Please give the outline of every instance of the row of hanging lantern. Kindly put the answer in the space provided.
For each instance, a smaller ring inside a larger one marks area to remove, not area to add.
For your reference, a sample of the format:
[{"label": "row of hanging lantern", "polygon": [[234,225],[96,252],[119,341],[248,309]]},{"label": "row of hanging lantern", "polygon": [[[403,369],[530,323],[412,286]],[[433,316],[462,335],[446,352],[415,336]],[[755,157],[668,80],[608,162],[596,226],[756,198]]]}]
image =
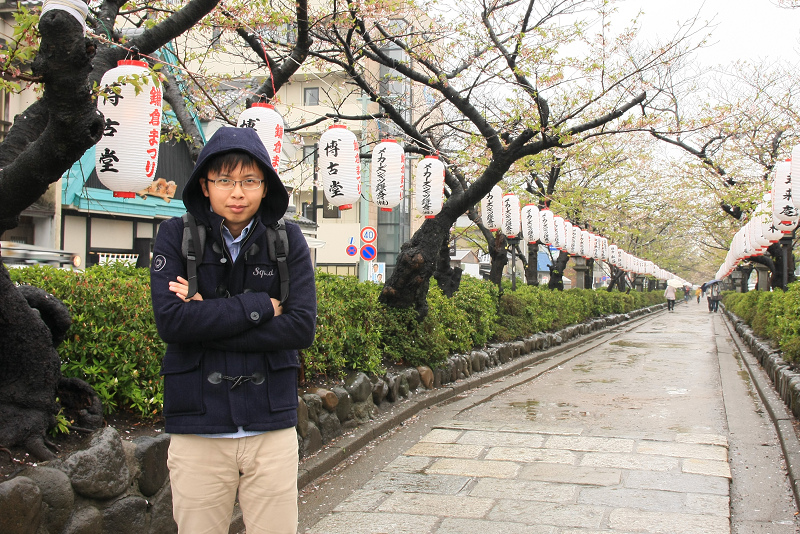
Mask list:
[{"label": "row of hanging lantern", "polygon": [[653,262],[644,260],[626,252],[616,245],[610,244],[608,239],[577,226],[546,208],[540,209],[535,204],[527,204],[521,208],[518,196],[512,193],[504,194],[497,184],[481,201],[481,212],[484,225],[491,231],[501,230],[509,238],[516,238],[521,234],[524,241],[531,244],[539,242],[566,252],[571,255],[607,262],[623,270],[664,280],[677,277],[671,273],[656,266]]},{"label": "row of hanging lantern", "polygon": [[771,175],[771,192],[764,195],[761,201],[753,212],[749,221],[734,235],[725,260],[716,273],[716,279],[722,279],[730,275],[740,263],[754,256],[763,255],[770,245],[777,242],[786,234],[790,234],[800,221],[800,179],[793,180],[791,176],[800,177],[800,145],[792,150],[792,158],[776,164]]},{"label": "row of hanging lantern", "polygon": [[[351,209],[361,196],[361,168],[358,142],[356,136],[343,125],[333,124],[321,136],[319,142],[319,168],[325,196],[329,203],[342,210]],[[395,139],[384,139],[373,148],[370,178],[371,201],[383,211],[390,211],[403,200],[405,181],[405,152]],[[427,156],[416,163],[414,175],[415,204],[417,211],[430,219],[440,212],[443,204],[445,166],[437,156]]]}]

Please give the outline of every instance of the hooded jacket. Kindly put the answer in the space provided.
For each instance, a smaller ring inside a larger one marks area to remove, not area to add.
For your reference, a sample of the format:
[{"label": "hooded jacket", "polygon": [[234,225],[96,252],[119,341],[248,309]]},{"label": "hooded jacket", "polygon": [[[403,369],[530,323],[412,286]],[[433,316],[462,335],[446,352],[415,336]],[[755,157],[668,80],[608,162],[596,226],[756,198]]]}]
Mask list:
[{"label": "hooded jacket", "polygon": [[[281,315],[275,317],[271,298],[280,299],[280,283],[277,265],[269,259],[266,227],[282,218],[288,206],[288,193],[271,164],[269,155],[255,130],[247,128],[221,128],[211,138],[202,151],[182,195],[187,210],[206,228],[207,236],[203,256],[197,266],[198,291],[204,300],[185,302],[169,290],[168,284],[179,276],[186,278],[186,261],[181,251],[183,224],[181,217],[170,219],[159,226],[151,266],[151,293],[157,329],[167,346],[163,361],[165,430],[170,433],[212,434],[237,432],[238,427],[253,431],[266,431],[292,427],[297,424],[297,377],[299,366],[298,350],[310,346],[314,340],[316,320],[316,299],[314,273],[307,244],[297,224],[286,221],[290,289]],[[232,151],[244,151],[262,163],[267,190],[237,258],[233,262],[222,237],[223,218],[211,211],[209,201],[202,193],[200,181],[211,158]]]}]

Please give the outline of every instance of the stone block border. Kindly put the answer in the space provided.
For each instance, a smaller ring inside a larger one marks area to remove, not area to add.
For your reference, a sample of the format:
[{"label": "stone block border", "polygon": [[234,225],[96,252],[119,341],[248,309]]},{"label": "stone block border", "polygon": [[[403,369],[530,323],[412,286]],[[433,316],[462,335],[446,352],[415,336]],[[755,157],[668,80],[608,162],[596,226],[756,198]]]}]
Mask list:
[{"label": "stone block border", "polygon": [[[742,355],[742,359],[764,404],[777,432],[787,467],[788,474],[793,491],[796,504],[800,508],[800,444],[794,424],[800,416],[800,373],[793,370],[789,363],[781,358],[781,352],[771,346],[770,342],[757,337],[747,323],[730,311],[722,307],[727,326],[737,347]],[[756,361],[760,366],[761,374],[758,368],[754,368]]]},{"label": "stone block border", "polygon": [[[539,333],[523,340],[493,344],[466,354],[452,354],[441,369],[432,370],[426,367],[395,369],[381,377],[369,377],[362,373],[351,374],[343,385],[321,386],[299,392],[297,436],[301,459],[298,475],[298,487],[302,488],[375,439],[427,407],[438,404],[600,335],[600,331],[666,308],[665,303],[627,313],[601,317],[551,333]],[[177,534],[177,528],[172,518],[172,498],[166,461],[170,435],[138,438],[131,442],[122,440],[115,428],[107,427],[93,434],[89,448],[74,453],[65,459],[42,463],[24,470],[0,485],[0,531],[4,534]],[[236,509],[229,531],[233,534],[244,531],[241,514]]]}]

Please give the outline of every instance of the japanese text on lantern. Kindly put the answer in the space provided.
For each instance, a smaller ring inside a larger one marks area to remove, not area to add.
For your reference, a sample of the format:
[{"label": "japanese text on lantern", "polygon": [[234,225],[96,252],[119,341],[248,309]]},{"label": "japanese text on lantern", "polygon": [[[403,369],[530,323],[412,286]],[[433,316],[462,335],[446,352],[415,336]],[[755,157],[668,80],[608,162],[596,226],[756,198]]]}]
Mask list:
[{"label": "japanese text on lantern", "polygon": [[430,211],[432,203],[431,192],[431,187],[432,187],[430,179],[432,175],[431,170],[432,165],[428,163],[423,165],[423,194],[422,203],[423,211]]},{"label": "japanese text on lantern", "polygon": [[382,147],[377,152],[377,160],[373,157],[373,162],[377,161],[376,178],[376,182],[374,196],[375,203],[379,205],[386,205],[389,203],[386,199],[386,179],[387,167],[386,148]]}]

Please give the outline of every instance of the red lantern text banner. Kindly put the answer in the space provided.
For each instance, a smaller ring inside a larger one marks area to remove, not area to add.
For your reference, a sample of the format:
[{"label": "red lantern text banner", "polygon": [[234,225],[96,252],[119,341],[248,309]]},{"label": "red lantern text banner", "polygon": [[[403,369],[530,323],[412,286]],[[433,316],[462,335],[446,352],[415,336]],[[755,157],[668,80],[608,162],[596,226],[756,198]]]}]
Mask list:
[{"label": "red lantern text banner", "polygon": [[416,207],[419,212],[427,218],[432,218],[440,212],[443,204],[445,166],[436,156],[426,156],[417,163],[415,171],[415,187]]},{"label": "red lantern text banner", "polygon": [[[106,88],[105,93],[98,98],[98,109],[103,115],[105,121],[103,135],[96,146],[96,169],[99,180],[118,197],[133,198],[136,192],[149,187],[155,179],[159,151],[162,103],[162,90],[158,79],[154,77],[146,62],[134,60],[118,61],[118,66],[106,72],[101,79],[101,86]],[[133,84],[125,82],[137,77],[141,85],[138,94]]]},{"label": "red lantern text banner", "polygon": [[402,147],[393,139],[385,139],[376,145],[372,152],[371,177],[371,200],[383,211],[390,211],[402,201],[403,197],[405,170],[405,153]]},{"label": "red lantern text banner", "polygon": [[324,193],[328,202],[342,210],[351,209],[361,196],[361,168],[358,142],[355,135],[343,125],[333,125],[321,135],[319,143],[319,174],[322,178]]},{"label": "red lantern text banner", "polygon": [[257,133],[269,154],[273,168],[277,173],[280,163],[285,125],[282,117],[275,109],[272,105],[260,102],[256,102],[249,108],[244,110],[239,116],[237,120],[238,127],[249,128],[253,128]]}]

